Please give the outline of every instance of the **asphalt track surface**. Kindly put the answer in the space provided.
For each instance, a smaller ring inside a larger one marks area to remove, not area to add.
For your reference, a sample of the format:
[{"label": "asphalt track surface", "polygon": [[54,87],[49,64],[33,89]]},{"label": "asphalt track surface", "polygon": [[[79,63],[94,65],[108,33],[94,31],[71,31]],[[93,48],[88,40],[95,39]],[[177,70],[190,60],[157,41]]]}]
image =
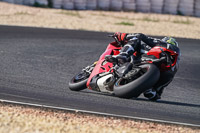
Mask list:
[{"label": "asphalt track surface", "polygon": [[200,40],[184,39],[177,39],[179,43],[182,54],[180,64],[180,68],[171,84],[166,88],[160,101],[156,102],[152,102],[145,99],[142,95],[136,99],[125,99],[119,98],[109,95],[86,90],[79,92],[73,92],[69,90],[68,85],[69,80],[84,67],[97,60],[108,44],[112,39],[107,37],[108,33],[82,31],[35,28],[31,28],[8,26],[0,26],[0,99],[46,105],[51,106],[62,107],[99,112],[106,113],[138,117],[162,120],[200,125],[200,51]]}]

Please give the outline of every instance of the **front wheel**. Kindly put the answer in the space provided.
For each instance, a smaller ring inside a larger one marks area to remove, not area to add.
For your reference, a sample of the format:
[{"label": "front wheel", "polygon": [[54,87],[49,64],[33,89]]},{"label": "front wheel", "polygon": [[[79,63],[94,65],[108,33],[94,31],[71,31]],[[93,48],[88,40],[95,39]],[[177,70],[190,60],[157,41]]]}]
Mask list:
[{"label": "front wheel", "polygon": [[94,68],[97,63],[98,62],[95,62],[91,65],[86,67],[81,71],[83,72],[81,72],[72,78],[69,83],[69,89],[73,91],[79,91],[84,89],[87,88],[86,85],[91,72],[92,72]]},{"label": "front wheel", "polygon": [[78,74],[71,79],[69,83],[69,89],[73,91],[79,91],[85,89],[86,87],[87,89],[86,84],[90,75],[85,72],[82,72]]},{"label": "front wheel", "polygon": [[153,64],[145,64],[138,67],[141,69],[135,69],[131,70],[128,74],[128,79],[127,76],[124,78],[119,78],[116,82],[114,86],[114,94],[119,97],[126,98],[130,98],[135,97],[135,98],[137,97],[146,90],[152,87],[158,81],[160,76],[160,72],[158,68]]}]

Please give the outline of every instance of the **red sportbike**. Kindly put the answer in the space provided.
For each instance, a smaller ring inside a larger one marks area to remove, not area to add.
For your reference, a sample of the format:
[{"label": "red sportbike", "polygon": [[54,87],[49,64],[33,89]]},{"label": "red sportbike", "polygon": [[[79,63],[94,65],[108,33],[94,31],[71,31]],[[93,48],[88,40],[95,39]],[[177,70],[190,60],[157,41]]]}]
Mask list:
[{"label": "red sportbike", "polygon": [[173,48],[167,48],[158,46],[154,47],[146,53],[142,55],[140,62],[134,62],[134,55],[130,56],[130,61],[125,63],[118,63],[116,62],[112,63],[105,60],[105,55],[115,55],[119,54],[122,47],[119,46],[119,42],[115,36],[111,36],[115,39],[115,42],[110,43],[107,47],[106,51],[100,56],[99,60],[91,65],[84,68],[80,73],[75,76],[70,80],[69,85],[70,90],[75,91],[79,91],[87,88],[96,91],[100,92],[104,92],[113,94],[118,97],[127,98],[138,97],[142,93],[151,88],[157,83],[160,77],[160,72],[166,71],[174,68],[177,62],[178,55],[179,53],[174,51]]}]

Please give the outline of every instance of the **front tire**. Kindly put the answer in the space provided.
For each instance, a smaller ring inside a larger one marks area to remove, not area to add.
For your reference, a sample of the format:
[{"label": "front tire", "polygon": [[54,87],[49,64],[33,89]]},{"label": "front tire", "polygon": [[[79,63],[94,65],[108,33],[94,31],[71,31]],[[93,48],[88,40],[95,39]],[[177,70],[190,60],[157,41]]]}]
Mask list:
[{"label": "front tire", "polygon": [[85,73],[86,72],[82,72],[78,74],[71,79],[69,83],[69,89],[73,91],[79,91],[84,89],[87,88],[86,85],[87,82],[89,77],[89,74]]},{"label": "front tire", "polygon": [[84,89],[87,88],[86,85],[91,72],[92,72],[97,63],[98,62],[95,62],[91,65],[86,67],[81,71],[83,72],[81,72],[72,78],[69,83],[69,89],[73,91],[79,91]]},{"label": "front tire", "polygon": [[125,81],[128,79],[120,78],[116,81],[116,82],[114,86],[114,93],[117,97],[126,98],[130,98],[134,97],[136,98],[142,93],[153,86],[158,81],[160,76],[160,72],[158,68],[153,64],[145,64],[138,67],[140,67],[142,71],[142,74],[132,81]]}]

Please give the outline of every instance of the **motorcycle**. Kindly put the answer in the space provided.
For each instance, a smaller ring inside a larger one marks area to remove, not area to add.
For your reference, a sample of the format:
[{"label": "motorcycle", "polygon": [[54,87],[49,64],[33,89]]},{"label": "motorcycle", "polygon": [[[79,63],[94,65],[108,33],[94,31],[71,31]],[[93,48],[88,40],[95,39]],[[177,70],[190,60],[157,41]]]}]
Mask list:
[{"label": "motorcycle", "polygon": [[105,58],[109,55],[118,55],[122,47],[119,44],[121,43],[117,40],[117,36],[111,35],[115,40],[115,41],[109,44],[106,49],[104,53],[100,56],[99,60],[91,65],[86,67],[78,74],[71,79],[69,83],[69,89],[73,91],[79,91],[87,88],[95,91],[113,94],[118,97],[125,98],[137,98],[141,94],[147,90],[153,87],[158,81],[160,77],[160,73],[166,71],[170,69],[174,69],[176,64],[179,53],[174,50],[173,46],[165,47],[158,46],[154,47],[150,50],[143,53],[140,61],[135,63],[134,58],[135,54],[131,55],[129,61],[125,63],[115,62],[108,62]]}]

